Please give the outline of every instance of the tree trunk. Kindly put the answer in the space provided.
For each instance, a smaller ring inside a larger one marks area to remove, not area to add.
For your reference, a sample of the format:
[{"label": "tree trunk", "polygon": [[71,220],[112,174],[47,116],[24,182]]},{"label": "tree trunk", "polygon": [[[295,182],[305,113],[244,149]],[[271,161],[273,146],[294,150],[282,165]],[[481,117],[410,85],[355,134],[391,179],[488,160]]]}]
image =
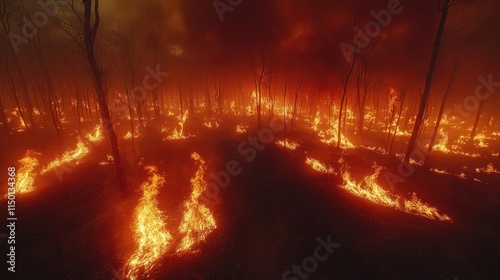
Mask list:
[{"label": "tree trunk", "polygon": [[472,145],[477,131],[478,125],[481,115],[483,107],[485,103],[485,100],[481,100],[480,103],[475,120],[473,128],[471,132],[470,137],[468,141],[470,145]]},{"label": "tree trunk", "polygon": [[[102,70],[98,64],[95,55],[95,40],[100,21],[98,8],[99,0],[82,0],[84,5],[84,42],[85,54],[93,77],[102,124],[108,133],[111,145],[115,168],[119,179],[121,190],[125,193],[127,193],[126,184],[126,179],[120,159],[120,156],[117,139],[115,131],[111,122],[109,111],[107,105],[105,94]],[[92,2],[94,2],[94,18],[95,16],[93,27],[91,26]]]},{"label": "tree trunk", "polygon": [[432,54],[429,68],[424,89],[421,100],[417,116],[412,134],[410,138],[406,153],[404,158],[404,162],[408,163],[411,155],[415,148],[417,140],[423,121],[424,114],[426,109],[435,69],[441,42],[442,37],[448,14],[450,0],[444,0],[441,18],[435,40]]},{"label": "tree trunk", "polygon": [[439,129],[440,124],[444,110],[445,105],[447,100],[449,96],[450,91],[455,75],[457,68],[457,67],[456,63],[453,69],[451,77],[448,85],[442,100],[435,127],[433,131],[427,152],[427,154],[426,161],[424,165],[427,166],[437,136]]}]

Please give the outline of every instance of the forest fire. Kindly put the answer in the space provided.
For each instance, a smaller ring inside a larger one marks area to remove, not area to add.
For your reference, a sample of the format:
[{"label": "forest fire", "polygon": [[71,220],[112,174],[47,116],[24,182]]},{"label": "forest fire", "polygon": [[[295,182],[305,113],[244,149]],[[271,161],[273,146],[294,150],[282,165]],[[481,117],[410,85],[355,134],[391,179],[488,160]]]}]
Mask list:
[{"label": "forest fire", "polygon": [[284,140],[280,140],[276,142],[277,145],[286,149],[292,150],[296,150],[300,145],[296,142],[291,140],[286,139]]},{"label": "forest fire", "polygon": [[165,221],[165,216],[162,211],[158,209],[158,203],[157,199],[158,189],[162,187],[165,181],[163,177],[159,175],[156,167],[152,166],[148,166],[144,169],[148,170],[149,178],[141,186],[142,196],[134,213],[134,236],[138,246],[135,252],[128,260],[126,269],[128,278],[132,279],[136,279],[143,274],[146,274],[152,270],[157,260],[166,253],[169,248],[172,238],[171,234],[167,230]]},{"label": "forest fire", "polygon": [[310,279],[500,279],[495,263],[500,261],[494,248],[500,247],[500,110],[500,57],[495,52],[499,45],[500,0],[401,1],[389,0],[359,1],[217,0],[213,1],[25,0],[0,0],[0,8],[0,124],[0,149],[4,187],[0,199],[4,223],[0,238],[10,279]]},{"label": "forest fire", "polygon": [[322,173],[329,174],[335,174],[333,167],[328,167],[324,164],[317,160],[309,157],[307,157],[306,160],[306,164],[307,164],[313,168],[315,170]]},{"label": "forest fire", "polygon": [[33,191],[34,189],[35,172],[34,171],[39,164],[37,157],[41,154],[37,152],[32,150],[27,150],[23,158],[19,160],[21,167],[18,172],[17,189],[17,193],[27,193]]},{"label": "forest fire", "polygon": [[94,132],[93,134],[89,133],[86,136],[87,139],[91,142],[95,143],[100,142],[102,141],[104,137],[101,130],[101,125],[96,125],[95,129],[94,127]]},{"label": "forest fire", "polygon": [[193,188],[192,192],[188,200],[184,203],[185,211],[183,219],[179,227],[179,231],[183,236],[182,240],[175,252],[183,252],[191,249],[193,245],[201,241],[204,241],[208,234],[217,227],[213,216],[210,210],[205,205],[201,204],[200,199],[201,196],[205,190],[206,182],[204,178],[206,170],[206,164],[202,157],[198,153],[194,153],[190,156],[198,165],[198,169],[191,181]]},{"label": "forest fire", "polygon": [[177,121],[178,119],[178,128],[175,128],[171,135],[165,138],[165,140],[179,140],[186,139],[192,137],[191,135],[185,135],[184,132],[184,125],[188,117],[188,111],[186,110],[183,115],[178,116]]},{"label": "forest fire", "polygon": [[500,171],[495,168],[492,162],[485,167],[481,168],[476,168],[476,172],[479,173],[484,172],[482,173],[491,174],[497,173],[495,174],[500,174]]},{"label": "forest fire", "polygon": [[48,172],[58,168],[66,164],[74,162],[82,158],[90,152],[89,148],[84,144],[80,138],[78,138],[78,140],[76,148],[70,151],[67,151],[63,153],[60,157],[58,157],[50,162],[41,170],[40,174],[44,174]]},{"label": "forest fire", "polygon": [[397,195],[392,194],[383,188],[377,183],[377,178],[384,167],[378,166],[374,163],[373,167],[375,172],[371,175],[367,176],[359,183],[352,179],[350,174],[348,165],[344,165],[342,171],[342,177],[344,181],[341,187],[359,197],[364,198],[380,205],[391,207],[410,214],[422,216],[431,219],[442,221],[452,221],[446,214],[439,214],[437,209],[422,202],[417,197],[415,193],[413,193],[411,199],[405,199]]}]

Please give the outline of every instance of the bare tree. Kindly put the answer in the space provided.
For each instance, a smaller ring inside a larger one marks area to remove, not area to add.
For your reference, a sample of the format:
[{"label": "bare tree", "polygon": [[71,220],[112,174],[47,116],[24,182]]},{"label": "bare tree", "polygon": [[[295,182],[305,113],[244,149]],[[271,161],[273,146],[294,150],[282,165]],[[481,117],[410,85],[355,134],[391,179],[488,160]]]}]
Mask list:
[{"label": "bare tree", "polygon": [[359,59],[356,65],[356,92],[358,111],[358,126],[357,131],[362,142],[363,138],[363,129],[365,117],[365,111],[367,98],[372,77],[372,73],[368,69],[368,59],[366,54]]},{"label": "bare tree", "polygon": [[[116,134],[111,121],[106,99],[106,92],[102,68],[100,66],[97,61],[95,51],[96,37],[100,22],[99,7],[99,0],[82,0],[84,9],[83,20],[83,29],[85,57],[89,65],[93,80],[94,86],[97,96],[97,101],[99,105],[99,110],[101,117],[102,124],[108,133],[109,139],[111,144],[114,163],[122,191],[127,193],[126,186],[126,179],[120,159],[120,154]],[[94,19],[92,24],[92,13]]]},{"label": "bare tree", "polygon": [[[342,126],[343,112],[346,101],[348,84],[351,77],[353,73],[355,66],[357,62],[359,50],[358,47],[358,39],[364,34],[355,34],[355,46],[356,50],[354,52],[353,57],[351,62],[346,76],[343,80],[343,84],[342,87],[343,91],[341,97],[338,124],[338,130],[337,148],[341,148],[341,138]],[[360,22],[355,15],[354,21],[356,26],[358,27],[360,26]]]},{"label": "bare tree", "polygon": [[259,48],[260,46],[260,65],[256,65],[254,58],[249,46],[247,45],[248,52],[250,60],[252,71],[254,84],[254,88],[257,95],[256,97],[257,99],[256,105],[257,111],[258,125],[259,129],[261,125],[262,101],[262,89],[265,77],[268,75],[268,67],[266,63],[265,55],[269,44],[269,39],[260,43]]},{"label": "bare tree", "polygon": [[435,39],[427,76],[418,111],[413,130],[408,145],[406,153],[404,158],[404,162],[408,163],[411,155],[415,149],[417,140],[423,124],[425,111],[426,111],[428,101],[438,57],[439,52],[444,31],[450,8],[458,4],[468,2],[473,2],[470,0],[444,0],[442,7],[441,5],[441,1],[437,0],[438,9],[441,13],[441,17]]},{"label": "bare tree", "polygon": [[429,159],[433,149],[438,132],[439,128],[442,118],[444,110],[445,105],[449,95],[454,79],[457,68],[457,63],[455,63],[453,69],[449,83],[442,99],[441,105],[438,114],[436,124],[433,131],[427,152],[427,155],[425,165],[428,165]]},{"label": "bare tree", "polygon": [[[10,44],[5,53],[6,56],[5,65],[6,72],[9,79],[10,85],[11,93],[14,98],[21,120],[25,127],[29,128],[31,124],[34,125],[33,111],[33,107],[29,96],[27,83],[22,69],[20,65],[19,60],[12,44]],[[0,21],[6,36],[13,36],[11,23],[14,13],[22,13],[22,6],[20,2],[9,0],[0,1]],[[14,79],[10,65],[10,58],[11,56],[18,72],[21,90],[19,90]],[[19,91],[21,91],[24,95],[26,110],[30,123],[27,122],[18,96]],[[12,56],[8,55],[12,52]]]}]

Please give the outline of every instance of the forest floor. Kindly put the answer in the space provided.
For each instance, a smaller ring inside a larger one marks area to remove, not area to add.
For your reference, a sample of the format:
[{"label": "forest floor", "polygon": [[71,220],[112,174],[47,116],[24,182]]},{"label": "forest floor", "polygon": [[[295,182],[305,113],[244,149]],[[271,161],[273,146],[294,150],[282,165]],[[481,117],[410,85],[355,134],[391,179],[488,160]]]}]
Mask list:
[{"label": "forest floor", "polygon": [[[218,227],[201,243],[197,244],[191,253],[176,254],[170,251],[159,261],[150,275],[151,279],[302,279],[296,275],[282,276],[295,265],[302,265],[304,260],[314,256],[320,238],[340,245],[304,279],[500,279],[500,174],[482,174],[474,175],[480,182],[451,175],[439,174],[417,167],[415,173],[392,190],[400,194],[416,193],[421,200],[449,216],[453,221],[437,221],[401,212],[357,197],[339,187],[343,182],[341,176],[317,173],[304,163],[306,154],[337,168],[341,157],[350,166],[353,177],[360,181],[365,176],[373,174],[373,162],[397,174],[398,159],[361,148],[342,151],[322,143],[311,133],[289,133],[287,137],[299,143],[300,147],[295,151],[287,150],[270,143],[250,163],[238,151],[238,146],[250,136],[258,136],[257,128],[240,135],[234,132],[235,123],[228,119],[221,128],[185,127],[195,137],[178,141],[163,141],[164,135],[146,130],[136,144],[136,154],[132,156],[130,143],[121,143],[130,193],[127,197],[119,191],[113,166],[97,164],[106,158],[107,143],[102,143],[59,181],[54,174],[36,178],[34,192],[16,196],[17,225],[16,230],[16,273],[2,274],[10,277],[1,279],[124,279],[121,269],[136,247],[133,237],[133,212],[141,194],[139,187],[148,176],[143,166],[156,165],[166,181],[158,193],[159,208],[167,215],[167,229],[175,236],[182,217],[183,202],[191,193],[190,179],[198,169],[190,154],[197,151],[207,162],[207,173],[223,171],[228,160],[237,160],[241,165],[242,173],[231,177],[230,183],[208,206],[214,215]],[[432,166],[459,174],[466,165],[470,168],[481,167],[491,162],[500,167],[500,158],[479,159],[435,153]],[[33,143],[33,134],[17,139],[16,147],[35,147],[42,150],[56,142]],[[25,152],[15,148],[6,152],[1,164],[6,167]],[[0,245],[3,257],[8,249],[4,239]],[[6,199],[0,202],[1,209],[7,209]],[[274,139],[283,139],[283,133],[277,133]],[[378,182],[385,187],[385,181],[381,175]],[[4,221],[6,211],[2,210],[0,219]]]}]

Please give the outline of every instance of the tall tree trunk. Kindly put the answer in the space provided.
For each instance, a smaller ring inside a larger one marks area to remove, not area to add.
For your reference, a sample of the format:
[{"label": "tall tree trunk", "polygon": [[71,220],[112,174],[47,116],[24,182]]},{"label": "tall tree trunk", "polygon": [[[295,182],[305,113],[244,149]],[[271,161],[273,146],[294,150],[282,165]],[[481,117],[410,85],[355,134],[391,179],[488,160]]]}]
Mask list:
[{"label": "tall tree trunk", "polygon": [[485,100],[481,100],[480,103],[475,120],[468,142],[471,146],[473,144],[473,140],[474,141],[478,126],[482,111],[483,107],[485,103]]},{"label": "tall tree trunk", "polygon": [[[343,114],[344,104],[346,102],[347,88],[349,81],[350,78],[353,72],[357,57],[357,52],[354,52],[354,57],[351,63],[351,66],[348,72],[347,76],[343,85],[343,91],[340,106],[338,124],[338,131],[337,148],[341,148],[341,131]],[[357,47],[357,42],[356,45]]]},{"label": "tall tree trunk", "polygon": [[457,64],[455,64],[452,73],[451,77],[444,95],[441,104],[437,119],[436,124],[433,131],[427,152],[427,154],[426,161],[424,165],[427,166],[430,156],[432,152],[439,129],[439,128],[444,110],[445,105],[448,98],[455,75],[457,68]]},{"label": "tall tree trunk", "polygon": [[441,18],[435,40],[432,54],[429,68],[424,89],[421,100],[417,116],[412,134],[410,138],[406,153],[404,158],[404,162],[408,163],[411,155],[415,148],[417,140],[423,121],[424,114],[426,109],[433,78],[435,70],[442,37],[448,15],[449,7],[450,0],[444,0],[442,11]]},{"label": "tall tree trunk", "polygon": [[[121,190],[125,193],[127,193],[126,184],[126,179],[121,162],[116,134],[112,124],[106,100],[102,70],[98,64],[95,55],[95,41],[100,20],[99,13],[99,0],[82,0],[84,5],[84,43],[85,53],[93,78],[99,106],[99,110],[103,126],[106,130],[110,139],[115,168],[119,179]],[[94,2],[94,17],[95,17],[93,26],[91,26],[92,6],[92,2]]]}]

